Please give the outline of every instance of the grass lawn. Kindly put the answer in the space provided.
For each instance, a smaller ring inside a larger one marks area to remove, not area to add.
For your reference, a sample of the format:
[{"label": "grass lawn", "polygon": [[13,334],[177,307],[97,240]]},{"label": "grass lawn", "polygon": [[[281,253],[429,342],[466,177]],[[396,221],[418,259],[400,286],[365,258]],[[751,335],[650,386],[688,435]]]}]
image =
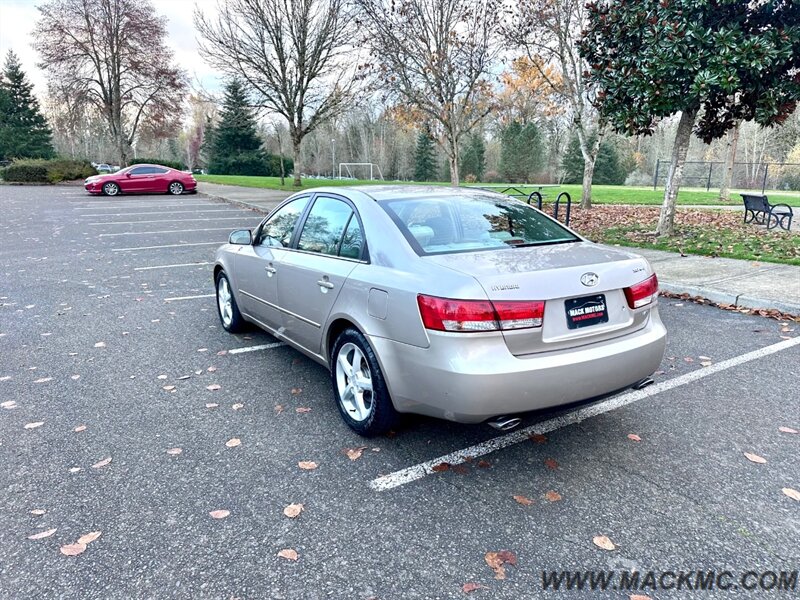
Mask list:
[{"label": "grass lawn", "polygon": [[[386,183],[399,184],[412,184],[416,182],[390,182],[363,180],[312,179],[303,179],[302,188],[295,188],[290,178],[286,178],[286,185],[281,187],[279,177],[269,177],[210,175],[196,175],[197,181],[249,187],[283,190],[289,192],[323,186],[338,186],[380,184]],[[661,205],[663,198],[663,191],[645,187],[635,187],[600,185],[594,185],[593,190],[593,201],[598,204]],[[738,194],[734,193],[730,203],[720,202],[717,198],[717,192],[690,188],[680,190],[678,203],[684,205],[742,205]],[[767,192],[771,203],[785,203],[800,208],[800,192]],[[568,192],[574,201],[580,200],[581,185],[564,185],[557,188],[549,188],[544,191],[548,197],[564,191]],[[518,185],[523,191],[534,190],[523,185]],[[435,182],[431,185],[448,185],[445,183]]]},{"label": "grass lawn", "polygon": [[596,242],[709,256],[800,265],[800,235],[784,231],[768,230],[762,227],[743,223],[740,214],[726,211],[685,209],[676,214],[676,235],[667,239],[657,239],[652,233],[656,227],[659,211],[658,207],[647,207],[597,206],[588,211],[577,209],[572,212],[571,227]]}]

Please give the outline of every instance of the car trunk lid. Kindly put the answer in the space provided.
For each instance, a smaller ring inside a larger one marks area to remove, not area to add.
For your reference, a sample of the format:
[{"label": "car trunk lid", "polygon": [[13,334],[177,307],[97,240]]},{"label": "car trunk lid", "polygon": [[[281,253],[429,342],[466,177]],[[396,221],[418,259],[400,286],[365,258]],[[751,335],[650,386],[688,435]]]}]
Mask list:
[{"label": "car trunk lid", "polygon": [[[570,348],[626,335],[644,326],[650,313],[648,307],[634,311],[629,307],[623,289],[646,279],[654,272],[645,259],[633,253],[588,242],[569,243],[510,248],[506,250],[435,255],[426,256],[426,260],[475,277],[492,301],[545,300],[543,326],[538,328],[503,331],[505,341],[512,354],[521,355]],[[605,305],[605,316],[597,307]]]}]

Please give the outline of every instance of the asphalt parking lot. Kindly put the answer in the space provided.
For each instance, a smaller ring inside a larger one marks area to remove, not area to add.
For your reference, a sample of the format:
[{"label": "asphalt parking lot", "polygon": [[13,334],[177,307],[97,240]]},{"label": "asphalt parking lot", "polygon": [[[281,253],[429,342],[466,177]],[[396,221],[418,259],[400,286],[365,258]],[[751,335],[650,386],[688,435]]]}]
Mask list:
[{"label": "asphalt parking lot", "polygon": [[[780,573],[796,572],[800,564],[800,503],[781,490],[800,490],[800,400],[800,326],[663,298],[659,307],[669,331],[668,352],[654,386],[566,411],[527,415],[520,431],[502,435],[486,426],[466,426],[414,417],[390,436],[363,441],[340,421],[324,369],[260,331],[232,336],[220,327],[215,309],[211,268],[214,251],[232,229],[257,225],[262,215],[199,196],[88,197],[79,187],[0,187],[0,598],[346,598],[628,598],[636,592],[654,598],[720,597],[796,597],[800,588],[779,590]],[[661,584],[637,590],[543,590],[542,571],[654,573]],[[699,571],[731,574],[715,580],[731,588],[690,591],[661,574]],[[59,550],[91,532],[102,532],[76,557]],[[303,504],[296,518],[284,516],[285,507]],[[744,452],[763,457],[764,464],[746,459]],[[211,511],[230,511],[225,518],[212,519]],[[317,468],[300,469],[299,462],[314,462]],[[277,555],[295,550],[296,561]]]}]

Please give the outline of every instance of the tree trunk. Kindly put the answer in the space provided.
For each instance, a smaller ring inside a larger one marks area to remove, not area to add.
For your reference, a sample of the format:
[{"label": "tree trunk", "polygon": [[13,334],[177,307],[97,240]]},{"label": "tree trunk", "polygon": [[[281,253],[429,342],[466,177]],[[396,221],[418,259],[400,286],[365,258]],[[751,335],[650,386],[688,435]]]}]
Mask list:
[{"label": "tree trunk", "polygon": [[604,132],[602,128],[599,128],[595,140],[591,147],[588,146],[589,139],[579,128],[578,133],[579,143],[584,160],[584,170],[582,182],[581,209],[590,209],[592,205],[591,203],[592,181],[597,157]]},{"label": "tree trunk", "polygon": [[740,126],[741,121],[737,120],[734,125],[733,129],[728,132],[726,148],[726,157],[722,183],[721,185],[719,199],[723,201],[730,201],[730,189],[732,184],[735,159],[737,150]]},{"label": "tree trunk", "polygon": [[451,180],[451,185],[455,186],[459,186],[459,175],[458,171],[459,167],[459,159],[457,153],[453,156],[454,155],[449,156],[449,161]]},{"label": "tree trunk", "polygon": [[698,112],[696,107],[683,112],[680,119],[673,147],[670,166],[667,178],[664,197],[656,233],[657,237],[667,237],[674,234],[674,221],[677,197],[681,183],[687,153],[695,120]]},{"label": "tree trunk", "polygon": [[294,169],[293,168],[294,175],[293,184],[296,188],[302,186],[301,175],[301,162],[300,155],[302,138],[296,134],[292,134],[292,141],[293,147]]}]

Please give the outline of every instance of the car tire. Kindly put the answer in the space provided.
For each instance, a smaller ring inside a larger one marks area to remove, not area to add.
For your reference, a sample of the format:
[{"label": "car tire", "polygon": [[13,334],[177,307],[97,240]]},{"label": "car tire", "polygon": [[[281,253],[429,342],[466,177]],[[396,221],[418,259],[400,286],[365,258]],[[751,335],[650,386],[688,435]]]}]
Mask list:
[{"label": "car tire", "polygon": [[108,196],[115,196],[119,194],[120,190],[119,185],[113,182],[109,182],[104,184],[102,188],[103,193]]},{"label": "car tire", "polygon": [[239,310],[228,278],[224,271],[219,271],[215,279],[216,297],[217,312],[222,325],[225,330],[231,333],[238,333],[246,330],[246,323]]},{"label": "car tire", "polygon": [[180,182],[174,181],[169,184],[168,189],[168,193],[172,195],[181,195],[184,190],[184,186]]},{"label": "car tire", "polygon": [[344,421],[352,430],[365,437],[371,437],[385,433],[398,423],[399,415],[393,405],[377,358],[366,337],[356,329],[348,328],[337,337],[331,353],[331,377],[334,396],[337,406]]}]

